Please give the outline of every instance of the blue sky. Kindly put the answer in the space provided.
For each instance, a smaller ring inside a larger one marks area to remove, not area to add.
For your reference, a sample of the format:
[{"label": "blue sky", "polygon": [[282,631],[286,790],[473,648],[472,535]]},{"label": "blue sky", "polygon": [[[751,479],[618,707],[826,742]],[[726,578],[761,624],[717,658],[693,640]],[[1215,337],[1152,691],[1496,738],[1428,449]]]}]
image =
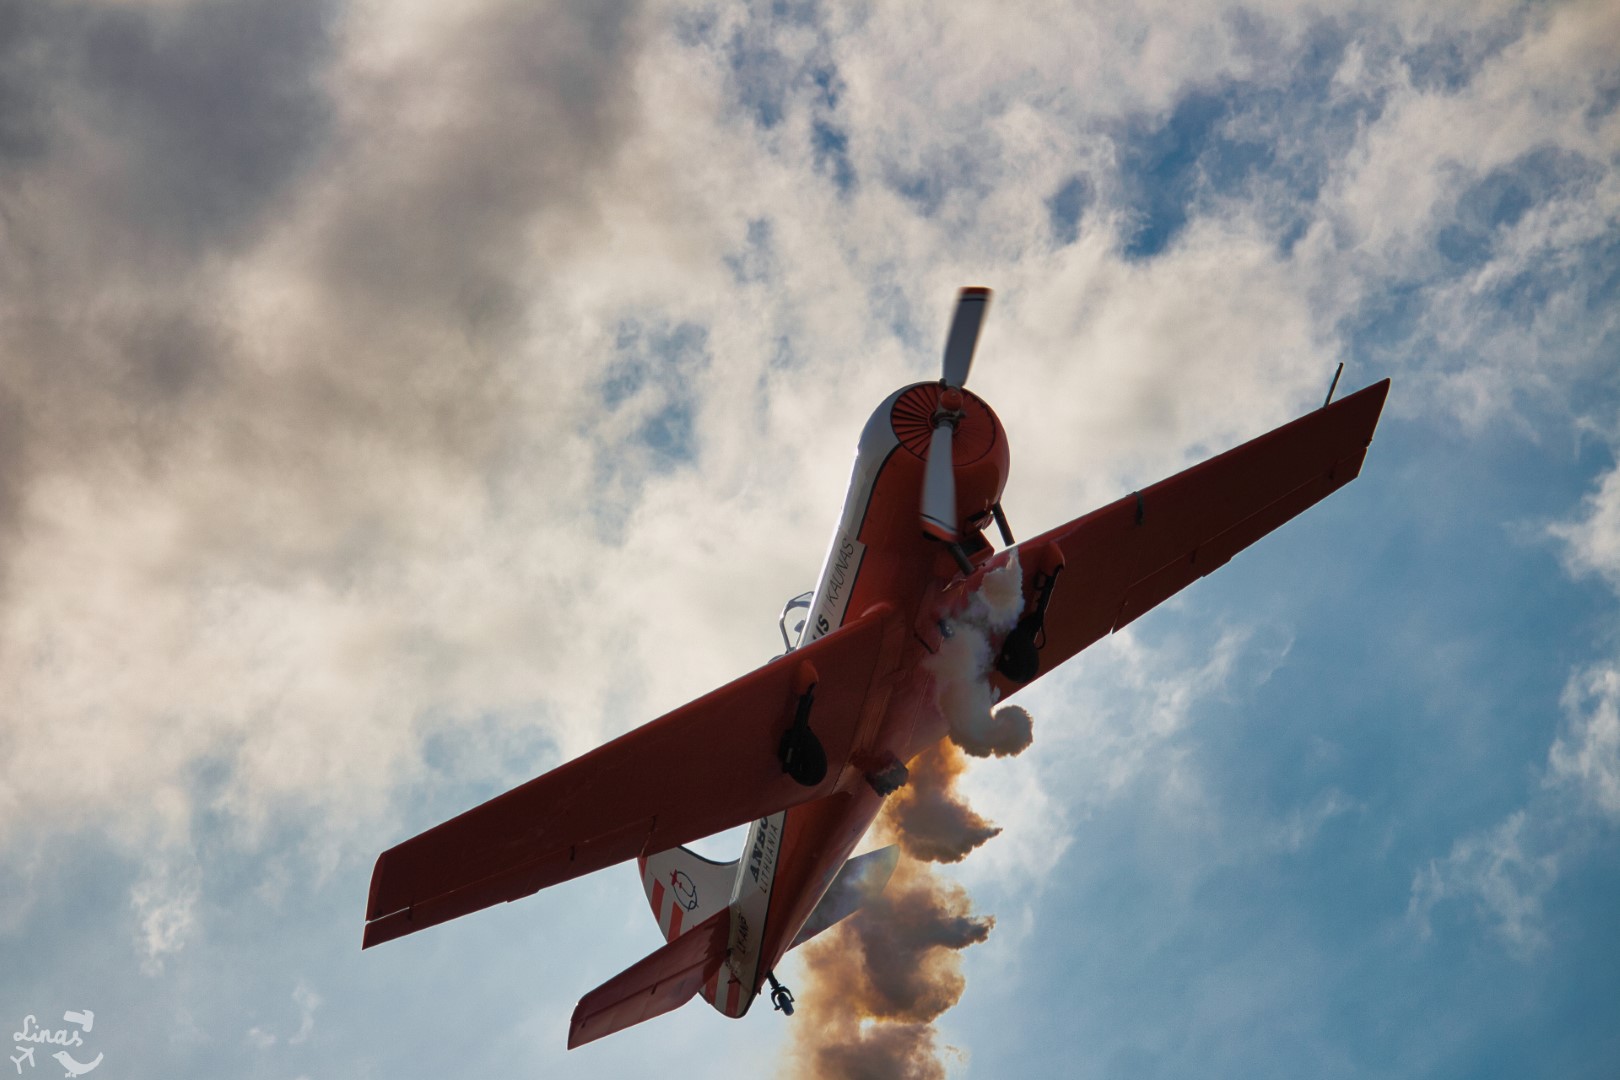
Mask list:
[{"label": "blue sky", "polygon": [[105,1054],[96,1076],[644,1076],[651,1062],[694,1076],[792,1072],[791,1023],[766,1010],[732,1023],[697,1005],[575,1052],[562,1049],[575,1000],[658,944],[633,872],[614,869],[362,954],[358,947],[370,864],[381,849],[714,687],[773,655],[780,603],[813,585],[864,417],[895,386],[934,375],[956,287],[996,289],[972,383],[1007,425],[1014,467],[1005,502],[1016,533],[1034,534],[1314,407],[1342,360],[1345,392],[1391,376],[1391,399],[1361,479],[1187,592],[1020,695],[1036,720],[1029,752],[972,766],[964,790],[1005,831],[950,871],[997,928],[963,955],[966,993],[937,1023],[946,1075],[1612,1077],[1619,1068],[1620,928],[1611,914],[1620,879],[1620,17],[1601,4],[1116,3],[990,6],[659,3],[346,4],[336,0],[136,0],[111,6],[0,0],[0,686],[0,1017],[95,1012],[79,1059]]}]

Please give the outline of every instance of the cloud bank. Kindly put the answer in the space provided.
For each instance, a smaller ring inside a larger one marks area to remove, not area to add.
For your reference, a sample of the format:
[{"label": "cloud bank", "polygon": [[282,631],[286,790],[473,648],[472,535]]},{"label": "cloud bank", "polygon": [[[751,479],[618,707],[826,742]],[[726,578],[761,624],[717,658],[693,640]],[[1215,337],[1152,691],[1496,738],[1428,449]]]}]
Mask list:
[{"label": "cloud bank", "polygon": [[[1553,457],[1613,428],[1620,16],[1601,3],[1305,6],[1284,1],[972,8],[570,2],[379,5],[331,0],[130,0],[117,6],[0,0],[0,763],[0,880],[19,903],[0,920],[35,994],[52,964],[71,969],[64,896],[82,897],[128,971],[106,984],[128,1007],[198,977],[186,1005],[305,984],[324,1011],[304,1050],[317,1051],[330,1012],[379,992],[339,961],[257,982],[200,979],[243,933],[219,912],[353,888],[378,848],[714,687],[772,655],[779,602],[811,585],[863,411],[901,383],[931,376],[958,285],[997,287],[973,380],[1013,437],[1008,511],[1028,536],[1316,405],[1341,359],[1348,387],[1393,375],[1390,416],[1326,567],[1277,540],[1269,571],[1301,605],[1249,588],[1243,614],[1201,636],[1132,628],[1028,702],[1044,724],[1040,751],[962,780],[1004,834],[960,869],[1011,950],[1039,940],[1066,896],[1133,926],[1088,874],[1139,874],[1143,904],[1172,929],[1194,907],[1217,927],[1225,872],[1340,854],[1347,821],[1393,845],[1363,870],[1388,887],[1366,901],[1438,952],[1478,923],[1526,964],[1572,965],[1566,913],[1612,853],[1615,759],[1611,591],[1570,598],[1584,613],[1505,637],[1448,598],[1515,586],[1468,562],[1510,521],[1549,521],[1569,574],[1617,588],[1613,462]],[[1420,685],[1346,688],[1350,719],[1290,674],[1323,661],[1324,612],[1429,655],[1436,684],[1482,639],[1497,643],[1477,682],[1525,657],[1540,667],[1519,724],[1482,725],[1463,686],[1443,713]],[[1315,744],[1274,724],[1229,747],[1211,716],[1280,684],[1315,707]],[[1328,1030],[1318,1043],[1268,1043],[1281,1074],[1326,1048],[1368,1066],[1356,1036]],[[164,1047],[179,1071],[242,1071],[203,1034]],[[1569,584],[1526,557],[1510,568],[1528,598]],[[1148,845],[1100,840],[1131,813]],[[1154,861],[1152,843],[1197,834],[1178,860]],[[89,870],[51,853],[59,842],[90,845]],[[1097,1067],[1145,1072],[1126,1047]],[[1336,583],[1350,562],[1365,596]]]}]

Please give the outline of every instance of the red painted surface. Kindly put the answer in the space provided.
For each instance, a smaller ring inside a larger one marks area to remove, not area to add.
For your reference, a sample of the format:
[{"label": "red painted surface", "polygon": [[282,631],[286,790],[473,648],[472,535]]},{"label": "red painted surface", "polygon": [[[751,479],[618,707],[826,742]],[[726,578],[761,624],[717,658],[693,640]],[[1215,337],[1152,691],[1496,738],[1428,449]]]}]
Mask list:
[{"label": "red painted surface", "polygon": [[[964,581],[948,551],[920,533],[918,506],[937,384],[921,384],[902,391],[889,412],[896,445],[878,471],[857,533],[866,553],[852,584],[844,625],[783,658],[384,853],[374,869],[365,941],[368,946],[591,871],[786,810],[776,875],[762,940],[755,995],[883,804],[865,777],[895,760],[906,762],[946,734],[930,679],[921,667],[941,613],[963,602],[996,557],[980,534],[1006,483],[1009,459],[1005,432],[989,407],[966,391],[952,455],[963,538],[976,572]],[[1047,616],[1038,672],[1044,673],[1108,632],[1121,627],[1357,475],[1389,389],[1387,380],[1017,546],[1029,604],[1035,575],[1063,567]],[[576,1015],[576,1036],[585,1041],[670,1008],[671,995],[715,985],[715,970],[679,932],[680,904],[672,915],[671,944],[586,997],[599,1011]],[[802,788],[781,772],[777,745],[808,682],[816,682],[811,725],[827,751],[828,776],[813,788]],[[630,993],[639,970],[650,1005],[633,1005],[603,992]],[[741,989],[733,980],[727,989],[728,1013],[738,1014]],[[992,674],[1003,697],[1019,688]]]}]

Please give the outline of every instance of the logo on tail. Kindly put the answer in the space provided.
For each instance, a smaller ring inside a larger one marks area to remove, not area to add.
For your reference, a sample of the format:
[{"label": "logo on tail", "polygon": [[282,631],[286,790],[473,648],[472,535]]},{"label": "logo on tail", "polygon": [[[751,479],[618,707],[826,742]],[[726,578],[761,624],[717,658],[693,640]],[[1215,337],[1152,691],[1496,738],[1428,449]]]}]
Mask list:
[{"label": "logo on tail", "polygon": [[686,911],[692,911],[697,907],[698,901],[697,889],[695,884],[689,876],[680,870],[672,870],[670,877],[670,883],[676,900]]}]

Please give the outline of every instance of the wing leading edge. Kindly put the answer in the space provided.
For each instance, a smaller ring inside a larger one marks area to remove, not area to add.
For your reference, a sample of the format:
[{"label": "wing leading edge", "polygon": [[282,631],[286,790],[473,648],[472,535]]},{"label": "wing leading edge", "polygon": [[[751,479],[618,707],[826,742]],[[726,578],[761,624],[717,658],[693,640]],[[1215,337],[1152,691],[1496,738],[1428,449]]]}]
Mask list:
[{"label": "wing leading edge", "polygon": [[[1050,562],[1050,544],[1060,551],[1065,564],[1045,616],[1045,642],[1039,653],[1038,678],[1106,634],[1118,630],[1358,475],[1391,384],[1386,379],[1175,475],[1019,545],[1026,597],[1033,594],[1035,576]],[[991,677],[1004,696],[1027,684],[1014,683],[998,673]]]},{"label": "wing leading edge", "polygon": [[[652,851],[661,851],[830,793],[848,759],[873,686],[890,666],[900,638],[899,620],[883,605],[824,637],[549,772],[382,853],[372,875],[363,948],[375,945]],[[776,748],[792,717],[807,663],[817,676],[812,726],[824,746],[830,767],[822,783],[805,788],[783,773]]]}]

